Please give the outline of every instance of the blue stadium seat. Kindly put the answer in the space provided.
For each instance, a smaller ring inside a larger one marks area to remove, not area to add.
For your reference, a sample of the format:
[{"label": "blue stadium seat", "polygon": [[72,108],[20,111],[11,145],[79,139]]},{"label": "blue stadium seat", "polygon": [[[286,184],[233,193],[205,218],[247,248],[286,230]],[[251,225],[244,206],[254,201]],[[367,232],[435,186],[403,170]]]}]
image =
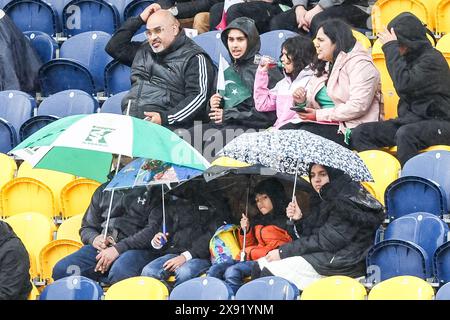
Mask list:
[{"label": "blue stadium seat", "polygon": [[10,2],[12,1],[10,0],[0,0],[0,8],[2,9]]},{"label": "blue stadium seat", "polygon": [[175,287],[170,294],[169,300],[230,300],[233,295],[231,288],[223,281],[219,279],[212,277],[199,277],[187,281]]},{"label": "blue stadium seat", "polygon": [[270,56],[277,59],[281,56],[281,47],[283,42],[287,39],[294,36],[299,35],[293,31],[285,30],[274,30],[261,34],[260,38],[261,40],[261,45],[260,54]]},{"label": "blue stadium seat", "polygon": [[[134,17],[140,15],[145,8],[151,4],[155,2],[156,1],[150,0],[133,0],[126,5],[123,11],[123,17],[124,21],[128,19],[130,17]],[[146,29],[144,24],[136,33],[141,33],[145,31]]]},{"label": "blue stadium seat", "polygon": [[230,63],[230,59],[229,54],[227,49],[224,45],[221,39],[221,31],[213,30],[193,37],[194,42],[205,50],[211,58],[216,66],[218,66],[220,59],[220,53]]},{"label": "blue stadium seat", "polygon": [[17,133],[21,125],[33,115],[33,110],[36,105],[34,98],[28,94],[20,91],[12,90],[5,91],[0,91],[0,117],[8,121],[14,128]]},{"label": "blue stadium seat", "polygon": [[48,124],[59,119],[58,117],[49,115],[40,115],[31,118],[24,122],[20,128],[19,133],[19,137],[21,142],[22,141],[40,129],[44,127]]},{"label": "blue stadium seat", "polygon": [[140,42],[147,41],[147,37],[145,33],[146,32],[140,32],[142,33],[137,33],[132,37],[132,41]]},{"label": "blue stadium seat", "polygon": [[21,31],[39,31],[55,36],[57,32],[60,32],[57,21],[57,14],[53,7],[46,2],[39,0],[11,0],[4,8],[5,13],[10,17]]},{"label": "blue stadium seat", "polygon": [[39,300],[100,300],[103,295],[103,291],[98,283],[90,279],[83,276],[72,276],[70,277],[62,278],[45,287],[45,288],[39,297]]},{"label": "blue stadium seat", "polygon": [[106,1],[100,0],[72,0],[63,8],[63,33],[69,37],[86,32],[93,31],[102,31],[111,34],[120,26],[120,19],[119,14],[115,6]]},{"label": "blue stadium seat", "polygon": [[439,289],[436,294],[435,299],[436,300],[450,300],[450,283],[448,283],[439,288]]},{"label": "blue stadium seat", "polygon": [[63,13],[64,7],[72,0],[44,0],[49,4],[50,4],[56,13],[57,19],[57,24],[59,32],[62,32],[63,20]]},{"label": "blue stadium seat", "polygon": [[6,153],[10,151],[17,143],[16,131],[15,130],[13,126],[6,120],[2,118],[0,118],[0,152],[2,153]]},{"label": "blue stadium seat", "polygon": [[107,2],[109,2],[115,6],[118,12],[121,22],[125,21],[123,20],[125,7],[132,1],[130,0],[110,0]]},{"label": "blue stadium seat", "polygon": [[400,217],[389,224],[384,232],[379,238],[380,241],[373,246],[368,253],[366,262],[369,269],[376,273],[369,277],[374,282],[379,282],[396,276],[405,275],[415,276],[424,279],[431,278],[433,274],[433,256],[436,249],[446,241],[449,228],[441,219],[432,214],[422,212],[418,212]]},{"label": "blue stadium seat", "polygon": [[112,59],[105,51],[104,49],[111,36],[104,32],[99,31],[97,32],[85,32],[72,37],[63,43],[60,50],[60,59],[55,59],[48,62],[41,67],[39,71],[39,77],[41,84],[42,93],[45,96],[61,91],[71,89],[78,89],[93,94],[104,90],[104,71],[105,67]]},{"label": "blue stadium seat", "polygon": [[58,47],[58,45],[54,38],[47,34],[43,32],[39,31],[25,31],[24,34],[30,41],[31,44],[38,54],[44,64],[45,63],[55,58],[56,56],[56,50]]},{"label": "blue stadium seat", "polygon": [[296,300],[299,295],[299,291],[296,286],[284,278],[273,276],[254,279],[240,287],[236,293],[235,300]]},{"label": "blue stadium seat", "polygon": [[131,89],[131,81],[130,77],[131,73],[131,68],[125,65],[124,65],[117,61],[111,61],[105,68],[105,95],[110,96],[123,91]]},{"label": "blue stadium seat", "polygon": [[433,261],[434,265],[434,273],[436,280],[440,283],[446,283],[450,282],[450,242],[446,242],[435,250]]},{"label": "blue stadium seat", "polygon": [[121,103],[124,97],[128,92],[129,91],[123,91],[108,98],[103,104],[100,111],[102,113],[107,113],[122,114]]},{"label": "blue stadium seat", "polygon": [[447,203],[450,203],[450,152],[443,150],[436,150],[419,154],[410,159],[405,163],[401,172],[401,176],[416,176],[428,179],[433,181],[440,185],[445,190]]},{"label": "blue stadium seat", "polygon": [[430,180],[414,176],[405,176],[394,181],[386,188],[385,197],[385,201],[388,218],[392,220],[411,213],[418,212],[427,212],[435,215],[441,217],[447,212],[447,201],[445,196],[445,192],[441,186]]},{"label": "blue stadium seat", "polygon": [[89,94],[80,90],[66,90],[54,94],[43,100],[38,108],[37,115],[53,115],[61,118],[66,116],[80,114],[88,114],[95,113],[99,106],[97,101]]}]

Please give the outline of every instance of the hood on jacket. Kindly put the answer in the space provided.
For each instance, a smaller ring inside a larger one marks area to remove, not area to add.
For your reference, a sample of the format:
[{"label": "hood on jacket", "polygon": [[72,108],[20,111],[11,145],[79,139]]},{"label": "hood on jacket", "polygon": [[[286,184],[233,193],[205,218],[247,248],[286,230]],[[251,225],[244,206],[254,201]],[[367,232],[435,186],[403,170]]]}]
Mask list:
[{"label": "hood on jacket", "polygon": [[[265,194],[269,197],[271,201],[273,206],[273,211],[267,215],[281,215],[285,219],[285,210],[289,202],[283,185],[280,181],[275,178],[270,178],[262,181],[258,183],[255,187],[254,192],[254,197],[257,194]],[[256,204],[253,197],[252,202]]]},{"label": "hood on jacket", "polygon": [[230,57],[233,62],[233,60],[228,45],[227,38],[228,34],[231,29],[238,29],[246,35],[248,41],[247,45],[247,49],[243,56],[236,61],[244,61],[248,60],[253,59],[255,55],[259,52],[261,44],[260,43],[260,37],[254,21],[252,19],[245,17],[239,17],[232,21],[221,34],[221,39],[224,45],[227,49]]},{"label": "hood on jacket", "polygon": [[1,246],[7,241],[12,238],[17,238],[17,236],[14,232],[13,230],[7,222],[1,221],[0,222],[0,246]]},{"label": "hood on jacket", "polygon": [[431,47],[431,45],[427,37],[427,29],[418,18],[414,15],[408,12],[403,12],[394,18],[388,25],[388,30],[394,29],[396,35],[399,43],[400,44],[408,47],[411,52],[412,53]]}]

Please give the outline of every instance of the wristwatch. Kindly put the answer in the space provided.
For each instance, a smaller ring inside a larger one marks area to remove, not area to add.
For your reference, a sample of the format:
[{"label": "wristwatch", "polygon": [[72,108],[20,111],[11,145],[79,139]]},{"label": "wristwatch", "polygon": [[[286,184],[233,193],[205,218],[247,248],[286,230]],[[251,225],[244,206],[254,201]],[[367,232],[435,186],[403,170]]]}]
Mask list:
[{"label": "wristwatch", "polygon": [[167,10],[173,14],[173,16],[177,16],[178,14],[178,10],[176,6],[174,6],[170,8]]}]

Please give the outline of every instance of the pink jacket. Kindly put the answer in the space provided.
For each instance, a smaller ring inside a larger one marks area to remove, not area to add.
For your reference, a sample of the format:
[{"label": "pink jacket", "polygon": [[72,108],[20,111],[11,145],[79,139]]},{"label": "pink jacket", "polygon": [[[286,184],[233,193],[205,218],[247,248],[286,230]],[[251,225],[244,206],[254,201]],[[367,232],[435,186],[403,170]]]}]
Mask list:
[{"label": "pink jacket", "polygon": [[267,72],[262,71],[258,68],[255,76],[254,89],[254,95],[255,107],[257,111],[262,112],[276,111],[277,119],[273,127],[277,129],[280,127],[294,119],[299,119],[297,113],[289,109],[293,106],[293,100],[292,95],[295,90],[300,87],[305,87],[313,75],[312,69],[306,68],[300,72],[296,79],[292,82],[288,76],[278,82],[274,88],[269,90],[268,87],[269,80]]},{"label": "pink jacket", "polygon": [[380,117],[381,103],[381,86],[380,75],[374,64],[371,56],[362,46],[358,41],[355,46],[349,53],[342,52],[338,55],[329,78],[327,85],[327,92],[329,96],[333,101],[335,105],[333,108],[320,109],[315,99],[316,95],[323,86],[326,78],[325,76],[320,78],[313,77],[309,83],[307,94],[308,107],[317,108],[316,117],[318,122],[339,122],[339,131],[345,133],[346,128],[352,128],[357,126],[362,123],[369,122],[378,121]]}]

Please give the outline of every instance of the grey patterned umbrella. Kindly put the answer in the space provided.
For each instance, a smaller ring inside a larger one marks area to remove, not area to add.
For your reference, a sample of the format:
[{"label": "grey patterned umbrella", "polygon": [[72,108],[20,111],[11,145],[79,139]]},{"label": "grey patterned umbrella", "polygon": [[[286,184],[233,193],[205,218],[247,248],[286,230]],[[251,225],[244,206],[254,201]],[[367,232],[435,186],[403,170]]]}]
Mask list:
[{"label": "grey patterned umbrella", "polygon": [[302,130],[276,130],[253,133],[245,133],[236,138],[226,145],[218,154],[222,155],[252,164],[260,164],[266,167],[269,167],[279,172],[293,174],[306,175],[310,164],[315,163],[339,169],[345,172],[355,181],[373,181],[372,176],[362,160],[356,153],[351,151],[332,141],[312,133]]}]

